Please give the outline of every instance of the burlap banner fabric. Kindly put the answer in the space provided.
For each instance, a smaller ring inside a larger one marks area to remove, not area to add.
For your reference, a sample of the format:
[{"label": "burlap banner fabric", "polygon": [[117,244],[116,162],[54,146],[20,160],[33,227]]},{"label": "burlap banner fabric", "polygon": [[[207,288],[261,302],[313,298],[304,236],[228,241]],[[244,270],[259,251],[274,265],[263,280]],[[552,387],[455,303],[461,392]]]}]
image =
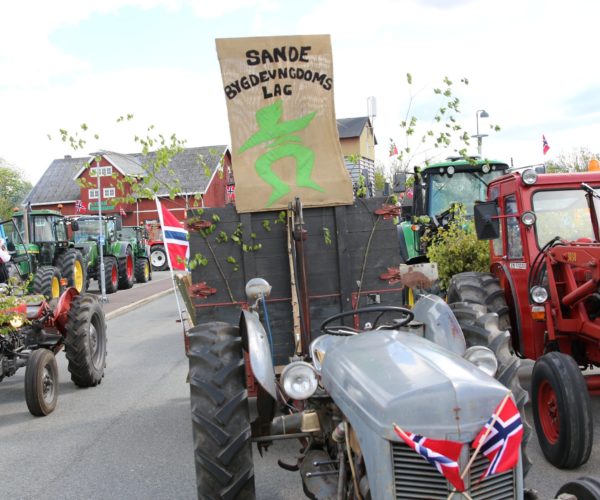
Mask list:
[{"label": "burlap banner fabric", "polygon": [[352,183],[344,163],[338,135],[334,108],[332,52],[329,35],[294,36],[217,39],[216,43],[227,104],[232,146],[232,163],[236,185],[236,208],[238,212],[249,212],[286,209],[289,202],[299,196],[305,206],[327,206],[353,203]]}]

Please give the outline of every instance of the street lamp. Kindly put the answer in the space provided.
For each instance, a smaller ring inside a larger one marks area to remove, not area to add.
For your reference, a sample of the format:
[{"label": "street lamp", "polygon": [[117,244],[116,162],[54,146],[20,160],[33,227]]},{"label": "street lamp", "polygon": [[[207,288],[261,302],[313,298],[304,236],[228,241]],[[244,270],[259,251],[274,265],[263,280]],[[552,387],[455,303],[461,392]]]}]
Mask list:
[{"label": "street lamp", "polygon": [[488,118],[489,114],[484,110],[476,110],[476,126],[477,134],[472,136],[473,138],[477,138],[478,151],[478,155],[481,156],[482,154],[482,139],[488,136],[488,134],[480,134],[479,129],[479,118]]},{"label": "street lamp", "polygon": [[102,203],[100,175],[100,159],[102,155],[102,152],[96,152],[94,153],[90,153],[90,156],[93,156],[96,162],[96,172],[98,196],[98,212],[99,234],[98,242],[100,263],[100,282],[101,296],[100,301],[103,303],[109,302],[106,294],[105,271],[105,266],[103,253],[104,237],[103,231],[102,210],[101,201]]}]

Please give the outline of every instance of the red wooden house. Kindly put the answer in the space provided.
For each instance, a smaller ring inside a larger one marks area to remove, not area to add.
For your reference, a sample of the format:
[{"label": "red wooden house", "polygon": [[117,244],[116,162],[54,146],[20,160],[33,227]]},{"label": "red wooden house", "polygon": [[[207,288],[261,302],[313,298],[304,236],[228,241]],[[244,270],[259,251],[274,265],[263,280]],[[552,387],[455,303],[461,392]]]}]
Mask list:
[{"label": "red wooden house", "polygon": [[[158,217],[154,200],[134,195],[135,201],[125,203],[119,200],[132,195],[132,184],[145,185],[159,196],[166,207],[182,221],[187,209],[200,206],[217,207],[233,202],[233,177],[231,171],[231,157],[227,146],[220,145],[207,147],[187,148],[172,158],[168,168],[157,170],[154,164],[154,153],[144,156],[140,154],[124,154],[101,150],[98,155],[79,158],[68,156],[54,160],[23,202],[35,209],[49,208],[59,210],[66,215],[97,213],[100,206],[103,214],[121,214],[125,225],[140,225],[148,221],[157,221]],[[178,194],[171,200],[168,193],[174,188]],[[150,181],[150,171],[154,174]]]}]

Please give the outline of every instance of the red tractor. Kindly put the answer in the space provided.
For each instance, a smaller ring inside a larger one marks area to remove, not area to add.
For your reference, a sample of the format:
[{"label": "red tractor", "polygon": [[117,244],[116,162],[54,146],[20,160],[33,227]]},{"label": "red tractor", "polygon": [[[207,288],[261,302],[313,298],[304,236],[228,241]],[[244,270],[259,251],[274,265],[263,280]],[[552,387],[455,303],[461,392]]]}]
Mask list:
[{"label": "red tractor", "polygon": [[0,379],[14,375],[19,368],[26,367],[24,382],[27,407],[33,416],[45,416],[55,410],[58,394],[58,369],[55,357],[64,347],[72,381],[79,387],[97,386],[103,379],[106,360],[106,325],[104,313],[96,296],[88,294],[79,294],[75,288],[68,288],[60,297],[49,302],[41,295],[20,295],[3,282],[0,286]]},{"label": "red tractor", "polygon": [[548,461],[560,468],[575,468],[585,463],[590,456],[593,440],[593,423],[590,394],[600,394],[600,376],[593,369],[600,367],[600,191],[600,172],[560,174],[538,174],[531,169],[520,173],[511,173],[489,182],[487,202],[477,203],[475,210],[475,221],[478,238],[490,240],[491,273],[462,273],[453,277],[448,292],[448,302],[465,302],[476,303],[499,315],[501,328],[510,329],[514,351],[524,357],[535,360],[531,382],[533,416],[541,448]]}]

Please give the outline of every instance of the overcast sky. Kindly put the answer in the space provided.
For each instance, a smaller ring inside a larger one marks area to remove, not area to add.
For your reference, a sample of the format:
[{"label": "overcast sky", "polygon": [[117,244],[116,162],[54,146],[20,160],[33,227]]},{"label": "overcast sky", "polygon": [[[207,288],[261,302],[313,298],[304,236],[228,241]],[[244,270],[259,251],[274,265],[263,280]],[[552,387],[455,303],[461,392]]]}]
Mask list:
[{"label": "overcast sky", "polygon": [[[23,170],[29,180],[36,182],[53,159],[69,154],[81,156],[100,148],[128,153],[140,151],[132,138],[153,123],[162,134],[175,133],[191,147],[230,143],[225,103],[214,38],[298,34],[330,34],[333,48],[335,101],[337,118],[367,116],[367,97],[376,96],[377,115],[374,121],[378,159],[387,164],[390,137],[400,144],[403,140],[399,125],[407,110],[409,98],[405,75],[410,71],[415,81],[414,109],[424,120],[432,119],[435,102],[432,90],[446,75],[455,81],[468,77],[469,87],[455,89],[461,99],[462,123],[470,134],[475,134],[477,109],[485,109],[491,118],[479,120],[480,132],[487,132],[488,124],[499,124],[503,130],[484,139],[483,155],[520,165],[534,164],[581,147],[600,152],[600,69],[598,62],[600,2],[585,0],[556,1],[492,0],[304,0],[300,3],[271,0],[72,0],[2,2],[0,9],[0,157]],[[101,137],[90,141],[83,151],[75,152],[60,141],[59,128],[75,131],[84,122]],[[136,118],[130,124],[116,124],[116,117],[131,112]],[[545,157],[542,153],[542,133],[552,148]]]}]

